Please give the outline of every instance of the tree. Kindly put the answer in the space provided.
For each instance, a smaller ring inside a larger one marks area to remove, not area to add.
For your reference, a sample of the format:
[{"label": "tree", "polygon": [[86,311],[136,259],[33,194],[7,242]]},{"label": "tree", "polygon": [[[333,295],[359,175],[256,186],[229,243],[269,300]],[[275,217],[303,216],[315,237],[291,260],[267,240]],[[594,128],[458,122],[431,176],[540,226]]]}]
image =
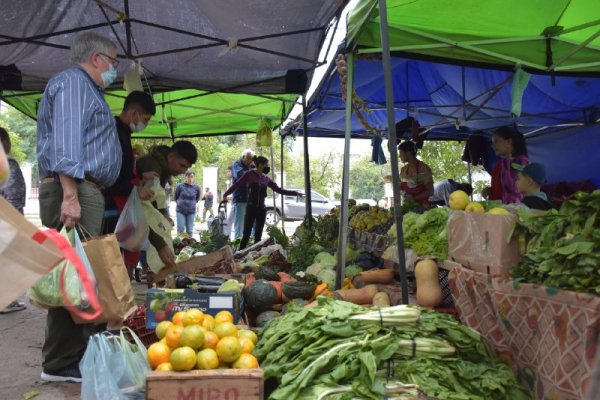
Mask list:
[{"label": "tree", "polygon": [[381,173],[382,166],[376,164],[372,162],[370,156],[365,156],[351,165],[350,172],[350,177],[349,184],[352,197],[356,199],[371,199],[377,202],[385,195],[383,179]]},{"label": "tree", "polygon": [[[340,160],[338,155],[331,151],[327,153],[316,157],[309,157],[311,189],[320,193],[326,196],[331,196],[338,192],[341,181]],[[287,181],[289,186],[305,188],[305,180],[304,155],[302,151],[293,159],[291,167],[287,169]]]},{"label": "tree", "polygon": [[[12,149],[13,156],[19,162],[26,161],[35,166],[37,165],[36,144],[36,132],[37,126],[36,121],[27,116],[9,105],[2,103],[2,113],[0,113],[0,125],[17,136],[16,138],[11,135]],[[23,154],[22,160],[19,160],[18,154]]]}]

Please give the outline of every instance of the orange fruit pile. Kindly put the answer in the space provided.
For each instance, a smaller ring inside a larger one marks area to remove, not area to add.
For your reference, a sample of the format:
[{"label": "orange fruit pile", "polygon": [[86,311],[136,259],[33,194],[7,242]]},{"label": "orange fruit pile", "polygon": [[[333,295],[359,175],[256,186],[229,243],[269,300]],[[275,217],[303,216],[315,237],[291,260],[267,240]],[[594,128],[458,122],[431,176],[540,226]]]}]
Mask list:
[{"label": "orange fruit pile", "polygon": [[252,331],[244,329],[238,329],[233,323],[234,319],[232,314],[228,311],[221,311],[213,317],[197,309],[177,312],[170,321],[163,321],[157,326],[156,331],[157,336],[160,340],[148,348],[148,360],[152,369],[158,371],[183,371],[195,369],[242,368],[259,368],[258,361],[252,354],[258,339],[257,335]]}]

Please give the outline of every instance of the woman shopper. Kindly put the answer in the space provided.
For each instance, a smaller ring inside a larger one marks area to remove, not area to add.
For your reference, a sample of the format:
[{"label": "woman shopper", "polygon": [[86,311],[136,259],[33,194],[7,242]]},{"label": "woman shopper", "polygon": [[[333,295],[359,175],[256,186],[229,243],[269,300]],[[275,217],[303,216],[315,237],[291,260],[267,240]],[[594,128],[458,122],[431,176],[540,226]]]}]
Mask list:
[{"label": "woman shopper", "polygon": [[192,237],[197,204],[201,196],[201,191],[199,186],[194,184],[194,172],[188,171],[185,175],[185,182],[176,187],[175,194],[177,221],[177,230],[178,234],[186,231],[190,238]]},{"label": "woman shopper", "polygon": [[302,196],[302,193],[290,190],[282,189],[266,175],[270,171],[268,159],[261,156],[256,156],[252,159],[257,168],[244,173],[223,195],[224,202],[228,196],[243,185],[247,188],[247,205],[245,217],[243,234],[239,249],[242,250],[247,246],[253,226],[255,231],[255,244],[261,240],[266,216],[265,200],[267,195],[267,186],[280,195],[297,196]]},{"label": "woman shopper", "polygon": [[423,206],[430,206],[429,199],[434,193],[434,189],[432,172],[429,166],[417,158],[417,147],[415,143],[411,141],[404,141],[398,146],[400,159],[405,165],[401,168],[400,173],[401,189],[405,200],[411,200]]},{"label": "woman shopper", "polygon": [[527,150],[524,136],[513,127],[505,126],[497,129],[492,136],[492,146],[497,156],[501,158],[496,164],[492,172],[490,200],[501,200],[503,204],[517,203],[521,203],[523,196],[516,187],[516,183],[518,171],[513,168],[512,164],[529,165],[529,160],[527,156]]}]

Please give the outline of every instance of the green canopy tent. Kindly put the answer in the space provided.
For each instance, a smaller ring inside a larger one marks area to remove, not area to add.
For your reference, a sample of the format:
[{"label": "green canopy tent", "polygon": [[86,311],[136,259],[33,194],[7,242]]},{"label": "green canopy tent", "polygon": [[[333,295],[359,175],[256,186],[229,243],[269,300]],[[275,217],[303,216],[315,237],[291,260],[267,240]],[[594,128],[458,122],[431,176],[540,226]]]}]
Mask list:
[{"label": "green canopy tent", "polygon": [[[348,16],[347,27],[348,70],[344,170],[338,258],[338,284],[342,281],[345,256],[343,248],[346,244],[347,228],[348,171],[349,167],[348,151],[351,134],[351,106],[354,56],[358,54],[381,53],[383,62],[386,97],[388,135],[393,149],[397,143],[395,126],[390,52],[402,57],[463,65],[511,70],[519,66],[532,73],[581,75],[592,76],[600,73],[600,2],[593,0],[520,1],[516,0],[490,0],[483,2],[475,0],[438,1],[434,0],[362,0]],[[396,226],[398,231],[399,271],[402,283],[403,303],[408,301],[406,284],[398,167],[397,154],[392,151],[391,160],[394,189]]]}]

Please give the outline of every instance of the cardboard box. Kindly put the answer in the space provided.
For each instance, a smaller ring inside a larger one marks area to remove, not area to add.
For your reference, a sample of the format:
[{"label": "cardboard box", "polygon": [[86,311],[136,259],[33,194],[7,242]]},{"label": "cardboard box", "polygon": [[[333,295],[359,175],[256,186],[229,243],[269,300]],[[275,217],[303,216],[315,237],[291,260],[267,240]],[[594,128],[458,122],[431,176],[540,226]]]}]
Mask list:
[{"label": "cardboard box", "polygon": [[483,214],[460,211],[451,211],[448,220],[448,251],[450,259],[472,270],[493,275],[505,275],[520,262],[518,240],[514,239],[508,242],[508,238],[518,220],[516,215],[497,215]]},{"label": "cardboard box", "polygon": [[159,372],[149,371],[146,380],[146,400],[176,399],[183,400],[262,400],[264,395],[264,375],[261,368],[255,369],[229,369],[207,370],[197,370],[181,372],[173,372],[169,371]]},{"label": "cardboard box", "polygon": [[224,247],[214,252],[202,256],[192,257],[184,262],[177,263],[175,267],[162,268],[154,277],[154,282],[161,282],[165,280],[168,275],[178,272],[187,273],[191,274],[196,273],[201,274],[202,270],[210,267],[221,261],[226,262],[231,265],[231,272],[235,272],[235,264],[233,256],[233,251],[230,246],[224,246]]},{"label": "cardboard box", "polygon": [[193,308],[198,308],[203,312],[208,314],[214,316],[220,311],[230,311],[234,317],[234,323],[237,323],[243,310],[243,303],[240,296],[233,292],[213,293],[200,293],[194,290],[188,289],[148,289],[146,296],[146,325],[147,329],[155,329],[159,322],[166,320],[170,320],[177,311],[181,311]]}]

